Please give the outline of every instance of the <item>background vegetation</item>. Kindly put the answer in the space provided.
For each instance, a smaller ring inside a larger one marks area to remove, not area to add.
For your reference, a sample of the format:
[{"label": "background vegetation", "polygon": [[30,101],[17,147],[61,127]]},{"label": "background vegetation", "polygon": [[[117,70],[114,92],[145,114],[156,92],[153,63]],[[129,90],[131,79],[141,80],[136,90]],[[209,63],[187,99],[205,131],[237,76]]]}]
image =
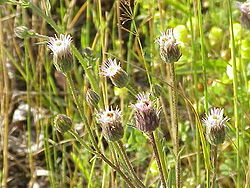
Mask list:
[{"label": "background vegetation", "polygon": [[[89,69],[95,78],[95,89],[100,93],[105,105],[119,106],[123,113],[123,122],[125,133],[122,141],[137,174],[147,187],[160,187],[159,173],[152,149],[146,135],[135,129],[130,104],[135,102],[135,97],[125,88],[120,89],[113,86],[110,81],[99,76],[99,67],[106,58],[116,58],[129,75],[134,91],[150,91],[152,85],[159,84],[163,89],[162,96],[156,99],[158,107],[162,107],[161,124],[155,133],[159,148],[162,152],[166,169],[168,187],[175,187],[175,158],[170,119],[169,90],[169,67],[160,59],[158,46],[155,42],[161,31],[174,27],[175,35],[181,47],[182,57],[175,65],[178,94],[178,106],[181,172],[181,187],[209,187],[209,177],[213,172],[210,160],[209,144],[205,142],[202,129],[198,130],[200,117],[211,107],[220,107],[225,109],[225,114],[232,119],[228,122],[226,141],[218,147],[217,172],[217,186],[223,188],[230,187],[250,187],[250,126],[249,122],[250,32],[239,23],[240,12],[235,6],[235,2],[228,0],[202,0],[156,1],[148,0],[127,1],[117,0],[90,0],[84,1],[70,0],[32,0],[32,5],[19,1],[20,5],[9,1],[5,4],[0,5],[0,91],[1,113],[0,119],[1,131],[0,177],[3,187],[127,187],[123,179],[112,169],[99,158],[91,154],[69,134],[62,135],[56,131],[52,125],[55,114],[63,113],[72,118],[76,130],[86,142],[90,144],[90,139],[72,98],[70,88],[66,81],[65,76],[54,69],[52,56],[46,45],[47,40],[44,36],[53,36],[57,33],[67,33],[73,37],[73,43],[81,54],[75,52],[75,65],[72,75],[74,84],[84,108],[84,114],[92,129],[97,135],[96,140],[103,153],[122,169],[124,164],[120,161],[119,156],[115,151],[115,145],[107,142],[100,133],[100,127],[95,120],[94,109],[86,105],[85,96],[87,89],[91,87],[89,80],[85,73]],[[13,33],[17,26],[25,26],[30,29],[31,36],[20,39]],[[90,47],[93,51],[89,52],[86,47]],[[33,5],[40,8],[37,11]]]}]

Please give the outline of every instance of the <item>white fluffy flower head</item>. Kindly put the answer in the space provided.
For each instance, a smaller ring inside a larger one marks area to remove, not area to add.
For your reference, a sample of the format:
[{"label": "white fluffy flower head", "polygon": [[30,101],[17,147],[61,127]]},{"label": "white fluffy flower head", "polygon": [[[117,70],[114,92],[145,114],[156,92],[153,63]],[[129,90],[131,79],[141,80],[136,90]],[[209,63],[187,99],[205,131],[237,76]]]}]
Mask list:
[{"label": "white fluffy flower head", "polygon": [[165,32],[161,32],[161,35],[155,42],[159,44],[159,46],[168,46],[172,44],[176,44],[174,43],[179,44],[176,41],[176,40],[174,36],[173,29],[169,29]]},{"label": "white fluffy flower head", "polygon": [[105,107],[107,108],[103,111],[97,114],[98,116],[98,121],[102,124],[112,123],[116,122],[120,122],[121,120],[122,114],[121,116],[121,111],[117,108],[113,110],[113,108],[111,107]]},{"label": "white fluffy flower head", "polygon": [[218,108],[213,108],[208,112],[210,113],[206,114],[206,117],[202,119],[202,120],[206,126],[206,127],[210,128],[214,128],[223,126],[224,127],[226,122],[231,118],[225,117],[223,117],[224,109]]},{"label": "white fluffy flower head", "polygon": [[60,36],[59,37],[55,35],[55,37],[50,37],[48,43],[47,41],[48,46],[52,51],[54,56],[60,56],[58,57],[66,55],[69,53],[70,53],[70,45],[72,41],[72,37],[70,35],[66,35],[60,34]]},{"label": "white fluffy flower head", "polygon": [[152,101],[150,99],[150,94],[148,93],[141,93],[136,96],[137,98],[137,103],[136,103],[130,106],[137,110],[141,111],[146,110],[153,107],[152,105]]},{"label": "white fluffy flower head", "polygon": [[160,55],[163,61],[167,63],[174,63],[178,61],[182,55],[178,46],[179,43],[176,40],[174,36],[173,29],[169,29],[165,32],[161,32],[161,36],[154,42],[158,43],[160,51]]},{"label": "white fluffy flower head", "polygon": [[101,74],[106,77],[112,77],[116,75],[121,69],[120,63],[121,62],[117,63],[116,59],[113,60],[109,58],[107,61],[105,61],[103,66],[101,66]]}]

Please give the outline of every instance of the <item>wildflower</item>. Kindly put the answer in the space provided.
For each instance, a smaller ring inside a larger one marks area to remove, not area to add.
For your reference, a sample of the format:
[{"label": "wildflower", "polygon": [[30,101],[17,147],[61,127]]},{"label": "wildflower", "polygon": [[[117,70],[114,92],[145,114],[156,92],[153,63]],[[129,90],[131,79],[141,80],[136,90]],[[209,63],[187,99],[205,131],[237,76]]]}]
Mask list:
[{"label": "wildflower", "polygon": [[114,111],[111,106],[110,110],[108,107],[106,109],[98,114],[98,120],[102,127],[102,132],[105,138],[110,141],[116,141],[120,140],[123,136],[124,135],[124,131],[122,125],[121,119],[122,115],[121,116],[121,112],[117,107]]},{"label": "wildflower", "polygon": [[158,116],[159,113],[158,112],[154,107],[152,102],[149,97],[149,93],[145,94],[142,93],[137,95],[137,103],[131,105],[135,111],[134,115],[136,122],[136,127],[140,130],[144,132],[149,133],[153,131],[159,126],[159,122],[160,120]]},{"label": "wildflower", "polygon": [[72,122],[71,118],[63,114],[58,114],[54,119],[54,125],[59,132],[64,133],[68,131],[72,128]]},{"label": "wildflower", "polygon": [[156,44],[157,42],[160,48],[160,55],[163,61],[167,63],[172,63],[176,62],[180,59],[181,55],[182,55],[178,46],[179,43],[176,40],[173,33],[173,29],[169,29],[165,32],[161,32],[161,36],[156,40]]},{"label": "wildflower", "polygon": [[100,98],[98,94],[94,91],[90,89],[88,89],[86,95],[86,101],[89,106],[93,106],[96,107],[98,105]]},{"label": "wildflower", "polygon": [[206,114],[206,117],[202,119],[202,120],[206,127],[206,136],[209,143],[213,145],[217,145],[223,143],[225,139],[225,123],[230,119],[227,117],[223,117],[223,115],[224,109],[216,108],[212,108],[208,114]]},{"label": "wildflower", "polygon": [[57,70],[64,73],[69,71],[72,70],[73,66],[74,66],[73,61],[73,56],[70,50],[70,45],[72,41],[72,39],[70,35],[64,35],[60,34],[59,39],[55,34],[55,37],[50,37],[48,43],[47,41],[48,46],[52,51],[53,52],[53,56],[54,64]]},{"label": "wildflower", "polygon": [[113,60],[109,58],[104,64],[101,68],[101,74],[106,77],[109,77],[114,85],[120,88],[125,87],[127,85],[129,78],[128,79],[128,74],[121,68],[120,63],[117,63],[115,58],[114,60]]},{"label": "wildflower", "polygon": [[241,12],[240,21],[241,25],[246,28],[250,28],[250,2],[249,0],[245,2],[236,2],[236,6],[240,11]]}]

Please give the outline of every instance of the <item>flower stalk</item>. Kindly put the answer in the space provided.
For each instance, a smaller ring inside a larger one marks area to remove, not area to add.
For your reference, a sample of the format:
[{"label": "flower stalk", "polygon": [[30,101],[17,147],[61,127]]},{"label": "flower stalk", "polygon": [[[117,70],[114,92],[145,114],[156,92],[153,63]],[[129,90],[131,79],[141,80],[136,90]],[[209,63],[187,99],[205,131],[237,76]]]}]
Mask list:
[{"label": "flower stalk", "polygon": [[164,177],[163,169],[161,163],[157,147],[153,132],[151,132],[147,135],[149,136],[149,140],[152,146],[154,153],[155,157],[158,167],[159,170],[162,183],[162,187],[165,188],[167,187],[166,183],[166,179]]},{"label": "flower stalk", "polygon": [[217,169],[217,150],[218,150],[217,146],[212,145],[212,153],[211,157],[212,157],[213,168],[213,172],[211,182],[211,187],[214,188],[215,188],[216,183]]},{"label": "flower stalk", "polygon": [[117,145],[119,150],[121,151],[122,157],[129,170],[133,177],[137,185],[142,188],[146,188],[145,186],[139,178],[134,170],[134,169],[127,155],[123,145],[122,140],[121,142],[120,140],[116,142]]},{"label": "flower stalk", "polygon": [[137,95],[137,103],[131,105],[131,107],[133,107],[135,111],[134,115],[136,123],[136,127],[141,131],[147,134],[148,134],[150,142],[153,148],[154,153],[157,163],[163,187],[166,188],[166,180],[164,176],[163,169],[161,164],[160,157],[158,151],[156,142],[153,133],[153,131],[155,131],[159,125],[160,120],[159,117],[159,111],[157,111],[154,107],[153,103],[150,99],[150,95],[148,93],[146,94],[142,93]]},{"label": "flower stalk", "polygon": [[176,159],[176,163],[175,167],[176,171],[176,187],[179,188],[181,187],[180,172],[180,167],[179,146],[179,142],[178,125],[177,104],[177,94],[176,90],[177,86],[176,81],[175,68],[174,64],[179,60],[182,55],[182,54],[178,46],[179,42],[177,42],[174,36],[174,30],[169,28],[166,32],[162,32],[160,37],[156,40],[156,43],[158,43],[160,51],[160,56],[164,63],[168,64],[167,70],[169,71],[170,77],[170,86],[171,84],[169,95],[170,93],[170,102],[171,118],[171,122],[173,131],[174,143],[174,151]]},{"label": "flower stalk", "polygon": [[[132,183],[130,179],[121,171],[119,167],[118,167],[114,164],[103,154],[98,146],[87,120],[85,116],[84,117],[83,109],[82,105],[79,103],[75,90],[73,83],[72,77],[71,77],[70,73],[65,73],[66,76],[69,84],[72,95],[76,105],[81,117],[87,128],[88,133],[90,134],[91,140],[95,150],[95,154],[98,156],[106,163],[112,168],[117,171],[127,184],[132,188],[136,188]],[[81,145],[86,146],[86,144],[83,144],[83,142],[81,138],[80,138],[78,134],[72,134],[72,132],[70,132],[77,140]]]},{"label": "flower stalk", "polygon": [[225,130],[226,125],[225,124],[229,119],[228,117],[224,117],[223,115],[224,109],[216,108],[212,108],[206,115],[202,120],[206,127],[206,137],[208,141],[211,145],[211,149],[212,153],[211,157],[212,157],[213,168],[213,172],[210,184],[212,188],[215,187],[217,172],[217,149],[218,145],[223,143],[224,142],[226,133]]},{"label": "flower stalk", "polygon": [[171,120],[174,138],[174,151],[176,159],[176,163],[175,167],[176,171],[176,187],[179,188],[181,187],[180,172],[180,166],[179,147],[179,135],[178,130],[179,128],[178,123],[177,104],[177,94],[175,90],[176,86],[177,86],[176,81],[175,69],[174,64],[169,64],[170,74],[171,85],[173,86],[170,90],[171,116]]}]

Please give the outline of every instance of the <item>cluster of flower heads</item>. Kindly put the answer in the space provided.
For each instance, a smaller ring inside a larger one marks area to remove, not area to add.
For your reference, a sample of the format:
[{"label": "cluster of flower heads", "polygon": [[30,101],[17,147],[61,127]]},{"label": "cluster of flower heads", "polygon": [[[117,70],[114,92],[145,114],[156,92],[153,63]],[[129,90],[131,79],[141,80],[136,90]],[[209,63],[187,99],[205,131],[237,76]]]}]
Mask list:
[{"label": "cluster of flower heads", "polygon": [[[155,130],[159,125],[159,111],[154,108],[153,101],[150,100],[150,93],[142,93],[137,95],[137,103],[130,105],[134,110],[134,115],[136,123],[136,127],[140,130],[146,133],[149,133]],[[70,49],[72,39],[70,35],[61,35],[58,37],[50,37],[48,42],[48,47],[52,50],[54,63],[57,70],[64,73],[73,69],[73,56]],[[225,123],[230,119],[227,117],[223,117],[224,110],[219,108],[213,108],[202,120],[206,127],[206,135],[210,144],[217,145],[224,142],[225,138]],[[98,114],[98,120],[101,125],[104,136],[111,141],[117,141],[123,137],[124,132],[121,120],[122,118],[121,112],[118,108],[114,109],[112,108],[107,108]],[[181,53],[173,33],[173,29],[168,29],[167,32],[162,32],[160,37],[155,41],[159,44],[160,50],[160,55],[163,61],[167,63],[173,63],[178,61],[182,54]],[[129,79],[127,73],[122,69],[119,62],[117,63],[116,59],[107,59],[101,67],[101,75],[105,77],[109,77],[114,85],[121,88],[127,86]],[[87,93],[87,100],[89,105],[96,106],[99,100],[99,95],[90,89]],[[245,3],[238,3],[237,6],[248,18],[250,11],[250,0]],[[56,121],[67,119],[61,115],[60,118],[56,118]],[[68,123],[55,123],[58,124],[70,124]]]},{"label": "cluster of flower heads", "polygon": [[217,145],[223,143],[225,139],[225,129],[226,125],[224,124],[230,119],[227,117],[223,117],[224,109],[216,108],[212,108],[206,116],[202,120],[206,127],[206,136],[209,143],[213,145]]},{"label": "cluster of flower heads", "polygon": [[[154,107],[153,103],[154,102],[150,100],[149,94],[145,94],[143,93],[137,95],[137,101],[136,103],[131,105],[131,107],[135,110],[134,115],[136,123],[136,128],[137,128],[141,131],[147,133],[149,133],[155,130],[159,125],[159,111]],[[122,138],[122,137],[124,133],[121,121],[121,112],[117,107],[114,111],[111,106],[111,108],[107,108],[98,114],[97,117],[98,121],[101,125],[103,134],[107,140],[112,141],[116,141]]]}]

